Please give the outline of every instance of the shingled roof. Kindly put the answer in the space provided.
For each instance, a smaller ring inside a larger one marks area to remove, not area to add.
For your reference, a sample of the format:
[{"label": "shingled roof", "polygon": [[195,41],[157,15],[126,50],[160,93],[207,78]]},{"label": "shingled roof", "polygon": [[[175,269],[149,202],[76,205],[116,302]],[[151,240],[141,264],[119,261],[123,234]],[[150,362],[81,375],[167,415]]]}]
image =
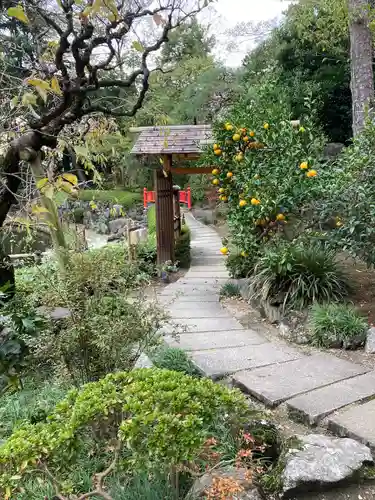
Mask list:
[{"label": "shingled roof", "polygon": [[165,125],[167,126],[147,127],[142,127],[131,129],[131,132],[140,132],[140,133],[131,151],[131,154],[142,155],[158,155],[163,154],[196,155],[202,152],[204,146],[213,142],[212,130],[210,125],[183,125],[173,126]]}]

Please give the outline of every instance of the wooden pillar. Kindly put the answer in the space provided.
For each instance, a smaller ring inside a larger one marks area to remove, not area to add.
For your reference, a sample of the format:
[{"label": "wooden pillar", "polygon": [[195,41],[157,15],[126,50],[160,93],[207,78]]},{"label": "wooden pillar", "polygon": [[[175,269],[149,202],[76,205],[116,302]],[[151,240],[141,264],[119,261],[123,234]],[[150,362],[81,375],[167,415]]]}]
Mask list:
[{"label": "wooden pillar", "polygon": [[173,202],[173,186],[171,170],[172,159],[172,155],[165,155],[163,169],[156,170],[155,175],[156,209],[156,224],[157,246],[157,263],[160,265],[168,261],[174,262],[174,225]]}]

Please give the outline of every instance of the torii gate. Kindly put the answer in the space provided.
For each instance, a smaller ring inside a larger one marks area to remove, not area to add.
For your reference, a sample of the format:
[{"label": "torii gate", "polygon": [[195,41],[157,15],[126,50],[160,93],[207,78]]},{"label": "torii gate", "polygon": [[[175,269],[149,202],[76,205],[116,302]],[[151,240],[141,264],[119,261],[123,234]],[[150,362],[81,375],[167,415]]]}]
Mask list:
[{"label": "torii gate", "polygon": [[159,265],[169,261],[174,261],[174,251],[175,245],[174,236],[173,181],[172,174],[205,174],[211,172],[212,167],[187,168],[175,167],[175,163],[188,160],[197,160],[202,152],[202,147],[213,143],[212,129],[210,125],[179,125],[175,126],[160,126],[131,128],[129,132],[134,132],[139,134],[130,153],[142,157],[150,157],[163,158],[160,167],[155,172],[154,180],[156,197],[156,224],[157,246],[157,261]]}]

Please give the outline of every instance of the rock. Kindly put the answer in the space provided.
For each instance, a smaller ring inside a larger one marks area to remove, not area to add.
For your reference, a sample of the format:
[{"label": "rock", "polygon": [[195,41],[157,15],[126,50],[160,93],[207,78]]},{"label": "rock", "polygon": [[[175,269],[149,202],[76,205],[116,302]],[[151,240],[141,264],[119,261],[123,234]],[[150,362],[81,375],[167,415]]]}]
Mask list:
[{"label": "rock", "polygon": [[62,307],[58,307],[51,309],[44,306],[40,306],[42,307],[37,308],[37,313],[44,316],[47,316],[54,321],[57,321],[65,319],[71,316],[71,311],[67,308]]},{"label": "rock", "polygon": [[124,228],[127,224],[128,223],[128,219],[124,218],[117,218],[119,219],[112,220],[108,222],[108,225],[110,233],[115,234],[121,229]]},{"label": "rock", "polygon": [[316,434],[297,436],[299,443],[298,448],[289,450],[285,459],[285,466],[282,476],[284,497],[294,496],[298,491],[310,491],[315,488],[320,489],[327,487],[331,487],[340,482],[349,481],[354,478],[363,466],[373,462],[370,448],[352,439],[345,439]]},{"label": "rock", "polygon": [[371,327],[368,331],[367,333],[367,337],[366,341],[365,348],[366,353],[370,354],[374,354],[375,352],[375,327]]},{"label": "rock", "polygon": [[153,367],[153,363],[149,357],[146,354],[142,353],[139,357],[134,366],[135,370],[137,368],[149,368]]},{"label": "rock", "polygon": [[251,290],[249,281],[251,281],[247,278],[243,278],[235,280],[234,279],[234,283],[238,286],[240,293],[241,297],[245,299],[245,300],[249,300],[251,296]]},{"label": "rock", "polygon": [[221,478],[232,479],[238,483],[241,491],[229,497],[234,500],[262,500],[262,496],[257,489],[252,483],[251,475],[247,468],[224,467],[216,469],[211,472],[205,474],[201,477],[195,480],[195,481],[187,496],[188,499],[205,498],[207,490],[213,485],[215,478]]},{"label": "rock", "polygon": [[333,159],[337,157],[341,152],[344,149],[345,145],[341,143],[329,143],[325,146],[323,154],[325,158],[329,159]]},{"label": "rock", "polygon": [[261,308],[261,312],[264,317],[271,323],[279,323],[282,319],[283,315],[282,312],[282,308],[281,306],[277,306],[271,305],[269,301],[267,300],[262,300],[260,304]]}]

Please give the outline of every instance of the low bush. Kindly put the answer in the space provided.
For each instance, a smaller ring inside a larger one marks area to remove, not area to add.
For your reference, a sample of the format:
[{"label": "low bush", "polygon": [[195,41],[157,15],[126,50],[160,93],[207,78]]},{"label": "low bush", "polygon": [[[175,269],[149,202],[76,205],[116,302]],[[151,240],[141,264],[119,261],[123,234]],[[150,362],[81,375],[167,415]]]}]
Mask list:
[{"label": "low bush", "polygon": [[73,221],[77,224],[82,224],[84,220],[85,211],[84,208],[80,207],[78,207],[73,210]]},{"label": "low bush", "polygon": [[151,356],[154,364],[158,368],[162,368],[176,371],[184,373],[188,375],[194,376],[198,376],[201,374],[197,369],[184,350],[177,348],[170,348],[166,347],[161,349]]},{"label": "low bush", "polygon": [[233,253],[228,255],[226,262],[226,266],[228,270],[231,277],[237,279],[246,278],[250,276],[253,272],[256,261],[255,256],[250,256]]},{"label": "low bush", "polygon": [[268,300],[275,304],[281,304],[285,308],[303,309],[315,302],[324,302],[341,300],[349,293],[349,284],[344,272],[336,262],[334,252],[317,243],[311,242],[307,244],[280,241],[275,245],[268,247],[260,257],[255,267],[252,282],[255,296],[264,300]]},{"label": "low bush", "polygon": [[141,193],[123,190],[97,190],[85,189],[83,190],[79,190],[78,193],[79,199],[86,201],[90,201],[107,202],[113,204],[117,204],[121,205],[125,208],[128,208],[137,203],[141,201]]},{"label": "low bush", "polygon": [[234,283],[229,282],[222,285],[222,286],[220,290],[220,296],[223,297],[237,297],[241,296],[240,289],[238,285]]},{"label": "low bush", "polygon": [[191,253],[190,240],[191,242],[190,231],[187,225],[183,225],[181,229],[181,236],[177,239],[175,247],[175,259],[179,266],[184,269],[188,268],[190,266],[191,258]]},{"label": "low bush", "polygon": [[311,343],[316,346],[325,348],[334,347],[355,348],[363,344],[366,338],[366,330],[368,326],[367,320],[359,311],[349,304],[338,304],[333,303],[329,304],[314,304],[309,315],[309,325],[311,336]]},{"label": "low bush", "polygon": [[[60,499],[63,495],[90,492],[90,496],[94,496],[93,491],[106,491],[106,498],[114,498],[103,483],[110,474],[125,474],[135,470],[164,471],[179,470],[178,465],[191,465],[212,438],[215,424],[233,429],[234,435],[251,414],[245,398],[238,390],[231,390],[208,379],[195,379],[177,372],[155,369],[141,369],[126,373],[111,374],[98,382],[87,384],[80,390],[72,390],[49,416],[47,421],[24,425],[17,429],[0,448],[0,491],[4,497],[11,497],[13,492],[22,488],[27,480],[36,475],[53,485]],[[101,476],[97,474],[91,485],[74,482],[83,455],[86,460],[96,458],[97,473],[106,470]]]}]

